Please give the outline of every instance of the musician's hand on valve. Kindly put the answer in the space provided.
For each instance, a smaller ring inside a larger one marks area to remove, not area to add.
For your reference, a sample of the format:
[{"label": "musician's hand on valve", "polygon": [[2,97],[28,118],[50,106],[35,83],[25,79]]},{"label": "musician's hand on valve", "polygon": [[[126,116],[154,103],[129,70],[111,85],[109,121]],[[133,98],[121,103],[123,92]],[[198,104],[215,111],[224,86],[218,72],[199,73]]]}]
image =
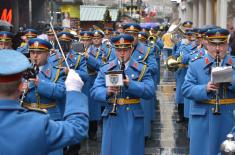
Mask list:
[{"label": "musician's hand on valve", "polygon": [[120,92],[120,87],[115,86],[117,87],[113,86],[109,86],[111,87],[107,87],[107,95],[110,96],[114,95],[116,93]]},{"label": "musician's hand on valve", "polygon": [[210,81],[209,81],[206,88],[207,92],[216,91],[217,91],[219,87],[218,84],[215,84]]}]

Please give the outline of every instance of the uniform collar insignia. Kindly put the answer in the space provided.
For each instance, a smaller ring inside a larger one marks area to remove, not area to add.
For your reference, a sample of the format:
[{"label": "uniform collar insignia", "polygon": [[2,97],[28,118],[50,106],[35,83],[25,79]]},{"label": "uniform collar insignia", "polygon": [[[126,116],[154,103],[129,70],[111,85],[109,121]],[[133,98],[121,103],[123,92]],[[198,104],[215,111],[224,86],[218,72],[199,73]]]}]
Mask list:
[{"label": "uniform collar insignia", "polygon": [[201,49],[199,54],[202,56],[203,55],[203,51]]},{"label": "uniform collar insignia", "polygon": [[205,64],[208,65],[209,64],[209,60],[207,56],[205,59]]},{"label": "uniform collar insignia", "polygon": [[73,54],[70,54],[69,58],[72,60],[74,58]]},{"label": "uniform collar insignia", "polygon": [[[48,64],[47,64],[44,66],[43,67],[41,71],[46,77],[50,78],[51,76],[51,69],[50,69]],[[39,73],[40,75],[40,72]]]},{"label": "uniform collar insignia", "polygon": [[[119,60],[116,59],[114,60],[109,63],[108,70],[109,70],[116,66],[118,62],[117,61]],[[116,60],[116,61],[115,62],[115,60]]]},{"label": "uniform collar insignia", "polygon": [[210,61],[210,60],[207,55],[204,60],[205,60],[205,64],[204,69],[209,68],[210,68],[210,67],[213,63],[213,61]]},{"label": "uniform collar insignia", "polygon": [[135,62],[134,61],[133,66],[135,69],[138,69],[138,64],[139,63]]},{"label": "uniform collar insignia", "polygon": [[48,77],[50,77],[50,73],[51,73],[50,69],[48,69],[45,71],[45,75]]},{"label": "uniform collar insignia", "polygon": [[233,63],[232,59],[233,58],[229,57],[228,62],[229,65],[232,65]]}]

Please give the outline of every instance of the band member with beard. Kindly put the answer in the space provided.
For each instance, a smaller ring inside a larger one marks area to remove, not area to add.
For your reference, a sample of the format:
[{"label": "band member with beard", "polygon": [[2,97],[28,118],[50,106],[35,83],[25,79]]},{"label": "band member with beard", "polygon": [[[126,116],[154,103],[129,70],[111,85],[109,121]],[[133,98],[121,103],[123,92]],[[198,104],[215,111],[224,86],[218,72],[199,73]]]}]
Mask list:
[{"label": "band member with beard", "polygon": [[[89,91],[92,86],[97,76],[97,74],[101,65],[106,63],[113,59],[114,59],[115,55],[114,54],[114,48],[110,47],[109,48],[105,45],[107,44],[102,44],[102,40],[104,36],[103,32],[99,30],[96,30],[92,32],[92,46],[90,46],[85,54],[87,65],[87,70],[89,75],[89,79],[87,83],[86,82],[86,87]],[[97,140],[97,136],[98,122],[101,118],[101,105],[96,102],[91,98],[90,93],[90,92],[88,92],[89,106],[90,121],[89,132],[89,138],[92,140]]]}]

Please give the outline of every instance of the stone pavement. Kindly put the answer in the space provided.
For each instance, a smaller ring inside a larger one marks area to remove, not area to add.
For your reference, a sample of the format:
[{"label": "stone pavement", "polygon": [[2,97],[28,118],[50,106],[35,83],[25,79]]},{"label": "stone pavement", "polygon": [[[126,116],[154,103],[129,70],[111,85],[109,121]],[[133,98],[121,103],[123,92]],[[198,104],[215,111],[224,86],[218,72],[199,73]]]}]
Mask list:
[{"label": "stone pavement", "polygon": [[[175,82],[161,82],[156,93],[158,98],[159,102],[156,103],[156,117],[152,124],[152,137],[147,142],[145,148],[145,155],[184,155],[188,154],[189,150],[189,141],[187,138],[187,130],[186,125],[182,124],[177,124],[176,122],[177,114],[176,107],[174,103],[174,94]],[[101,129],[99,129],[98,136],[98,140],[94,141],[86,140],[83,144],[80,153],[82,155],[100,155],[101,141]]]}]

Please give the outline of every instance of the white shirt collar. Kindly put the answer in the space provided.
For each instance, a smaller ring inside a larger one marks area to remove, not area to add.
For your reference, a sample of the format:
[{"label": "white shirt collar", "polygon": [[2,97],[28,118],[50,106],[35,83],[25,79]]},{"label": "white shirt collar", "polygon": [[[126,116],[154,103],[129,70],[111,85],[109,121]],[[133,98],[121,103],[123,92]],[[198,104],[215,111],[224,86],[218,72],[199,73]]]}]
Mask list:
[{"label": "white shirt collar", "polygon": [[[128,68],[130,60],[129,62],[128,60],[125,64],[125,70]],[[121,63],[118,59],[118,63],[121,67]]]}]

